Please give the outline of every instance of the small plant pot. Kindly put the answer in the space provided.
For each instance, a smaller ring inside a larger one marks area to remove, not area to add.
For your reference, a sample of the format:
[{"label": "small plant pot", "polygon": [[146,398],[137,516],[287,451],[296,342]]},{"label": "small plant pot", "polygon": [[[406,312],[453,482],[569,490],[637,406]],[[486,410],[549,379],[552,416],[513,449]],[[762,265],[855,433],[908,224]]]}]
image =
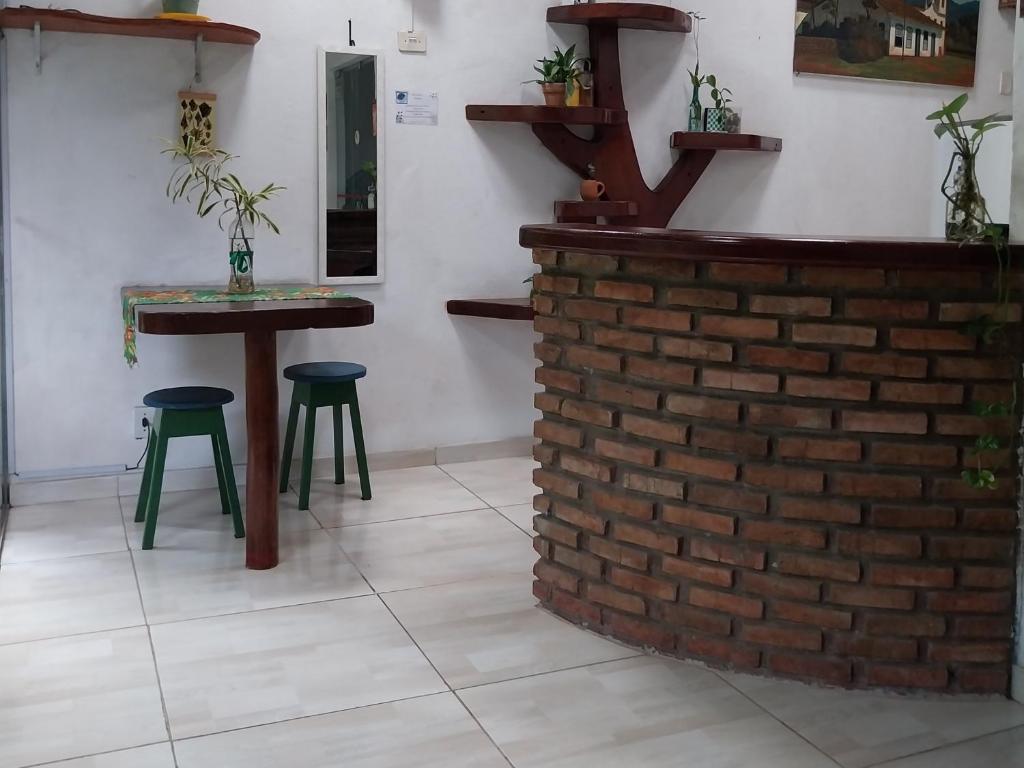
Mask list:
[{"label": "small plant pot", "polygon": [[199,6],[199,0],[163,0],[162,4],[164,13],[175,13],[197,15]]},{"label": "small plant pot", "polygon": [[546,105],[552,107],[558,107],[565,106],[566,100],[566,83],[542,83],[541,86]]},{"label": "small plant pot", "polygon": [[717,132],[724,133],[728,132],[727,125],[729,110],[726,108],[716,108],[712,107],[704,110],[704,130],[708,132]]}]

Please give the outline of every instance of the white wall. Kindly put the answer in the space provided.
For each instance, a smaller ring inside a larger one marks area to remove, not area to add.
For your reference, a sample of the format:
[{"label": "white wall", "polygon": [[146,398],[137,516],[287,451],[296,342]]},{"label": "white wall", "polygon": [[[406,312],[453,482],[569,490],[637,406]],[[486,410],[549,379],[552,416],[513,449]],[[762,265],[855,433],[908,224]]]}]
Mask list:
[{"label": "white wall", "polygon": [[[372,375],[362,386],[369,450],[376,452],[495,440],[529,434],[532,420],[533,336],[525,325],[451,318],[443,311],[446,298],[526,294],[521,282],[532,270],[528,254],[516,246],[519,225],[550,220],[551,201],[573,194],[577,182],[549,156],[524,126],[470,125],[464,118],[465,103],[539,101],[535,87],[518,84],[531,73],[531,61],[562,41],[583,38],[576,28],[551,29],[543,22],[548,0],[417,0],[417,23],[431,38],[426,57],[397,54],[395,33],[409,21],[409,0],[304,0],[288,3],[204,0],[203,13],[260,29],[265,38],[254,50],[207,46],[204,89],[217,91],[221,145],[242,156],[241,174],[255,183],[273,180],[290,188],[271,208],[285,235],[259,238],[256,269],[259,281],[314,281],[316,273],[315,47],[347,42],[347,18],[353,18],[357,44],[386,50],[388,89],[439,89],[443,114],[438,129],[391,126],[386,132],[387,281],[353,291],[377,304],[377,324],[367,329],[283,334],[280,364],[312,359],[349,358],[368,364]],[[159,137],[173,133],[175,94],[189,80],[192,47],[182,42],[45,34],[43,75],[34,74],[30,34],[16,31],[9,35],[15,462],[19,473],[65,473],[71,469],[134,463],[140,447],[131,437],[131,409],[147,390],[199,381],[243,391],[240,338],[140,338],[141,367],[129,372],[122,361],[118,291],[123,284],[221,282],[225,276],[223,234],[182,207],[175,209],[162,197],[167,165],[159,156]],[[783,155],[719,157],[674,222],[676,226],[754,231],[836,234],[928,235],[931,205],[927,185],[907,184],[911,171],[931,175],[934,139],[923,116],[957,89],[792,76],[793,23],[792,0],[702,0],[691,5],[709,17],[702,39],[703,64],[734,89],[748,130],[784,137]],[[667,136],[684,125],[694,44],[675,35],[627,31],[622,39],[627,92],[645,174],[655,184],[672,161]],[[996,93],[999,71],[1010,68],[1013,19],[985,3],[976,112],[1008,110]],[[78,9],[124,15],[142,12],[131,0],[77,0]],[[172,466],[209,465],[206,444],[172,446]],[[235,406],[229,414],[235,456],[244,457],[243,410]]]}]

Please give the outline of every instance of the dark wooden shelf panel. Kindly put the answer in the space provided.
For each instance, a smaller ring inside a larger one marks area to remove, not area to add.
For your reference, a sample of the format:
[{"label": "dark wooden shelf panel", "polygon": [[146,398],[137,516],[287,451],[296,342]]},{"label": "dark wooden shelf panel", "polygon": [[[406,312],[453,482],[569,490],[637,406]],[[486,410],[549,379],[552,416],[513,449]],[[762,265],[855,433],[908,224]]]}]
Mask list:
[{"label": "dark wooden shelf panel", "polygon": [[671,7],[644,3],[620,3],[611,3],[576,5],[552,7],[547,10],[547,22],[552,23],[560,23],[684,33],[691,32],[692,20],[686,13]]},{"label": "dark wooden shelf panel", "polygon": [[68,10],[57,10],[27,7],[11,7],[0,10],[0,28],[32,29],[38,21],[42,31],[95,34],[105,34],[137,37],[194,40],[201,34],[206,42],[224,43],[253,46],[261,39],[260,33],[249,28],[214,22],[184,21],[150,18],[125,18],[100,16]]},{"label": "dark wooden shelf panel", "polygon": [[535,124],[586,125],[609,125],[624,124],[627,119],[627,112],[623,110],[606,109],[594,107],[550,107],[539,105],[467,105],[466,110],[467,119],[471,121],[504,122]]},{"label": "dark wooden shelf panel", "polygon": [[735,151],[757,151],[778,152],[782,151],[782,139],[752,134],[733,134],[709,132],[674,132],[671,138],[671,147],[679,149]]},{"label": "dark wooden shelf panel", "polygon": [[631,201],[555,201],[554,211],[556,219],[594,219],[599,217],[610,218],[616,218],[633,217],[638,215],[638,205]]},{"label": "dark wooden shelf panel", "polygon": [[480,299],[452,300],[447,303],[447,312],[452,315],[533,322],[535,316],[531,299],[526,298],[520,299]]}]

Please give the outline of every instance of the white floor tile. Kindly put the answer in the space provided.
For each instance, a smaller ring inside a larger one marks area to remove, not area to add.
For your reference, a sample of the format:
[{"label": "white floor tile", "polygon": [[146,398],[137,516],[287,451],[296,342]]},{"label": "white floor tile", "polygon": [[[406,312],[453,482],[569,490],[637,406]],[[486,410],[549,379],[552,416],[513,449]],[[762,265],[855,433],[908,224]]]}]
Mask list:
[{"label": "white floor tile", "polygon": [[352,768],[508,768],[508,764],[451,693],[297,720],[179,742],[176,748],[180,768]]},{"label": "white floor tile", "polygon": [[159,545],[154,550],[134,552],[134,557],[144,606],[149,622],[153,624],[331,600],[370,594],[372,590],[330,535],[319,529],[283,532],[280,537],[280,565],[264,572],[245,568],[245,540],[235,540],[228,532],[179,532],[174,546]]},{"label": "white floor tile", "polygon": [[745,675],[732,674],[725,678],[771,713],[847,768],[862,768],[916,753],[1024,724],[1024,706],[1002,699],[907,696],[881,693],[818,688],[788,681],[776,681]]},{"label": "white floor tile", "polygon": [[373,587],[380,592],[443,584],[500,575],[529,573],[537,557],[529,541],[513,524],[492,509],[346,528],[331,531]]},{"label": "white floor tile", "polygon": [[154,626],[151,630],[173,738],[178,739],[444,691],[444,684],[376,596]]},{"label": "white floor tile", "polygon": [[637,656],[636,651],[606,640],[552,616],[539,608],[531,590],[532,576],[527,574],[476,580],[441,586],[391,593],[382,597],[448,683],[456,689],[599,662]]},{"label": "white floor tile", "polygon": [[155,743],[167,738],[149,640],[144,627],[113,632],[3,646],[0,652],[0,767],[14,768]]},{"label": "white floor tile", "polygon": [[512,522],[523,531],[532,537],[535,535],[533,524],[534,517],[538,514],[533,507],[532,503],[528,504],[506,507],[498,507],[497,511]]},{"label": "white floor tile", "polygon": [[88,501],[68,502],[16,508],[11,511],[2,555],[4,564],[35,561],[82,555],[106,553],[125,550],[127,547],[119,504],[115,497]]},{"label": "white floor tile", "polygon": [[115,553],[5,565],[0,573],[0,644],[10,643],[137,626],[145,624],[131,558],[128,552]]},{"label": "white floor tile", "polygon": [[51,768],[174,768],[174,761],[171,748],[169,743],[154,745],[89,757],[81,758],[57,764]]},{"label": "white floor tile", "polygon": [[835,768],[833,763],[706,670],[679,662],[643,657],[474,688],[459,692],[460,697],[516,768],[665,768],[679,766],[706,768]]},{"label": "white floor tile", "polygon": [[474,493],[482,498],[492,507],[503,507],[530,503],[539,492],[532,480],[532,472],[539,466],[535,460],[529,457],[516,457],[460,464],[446,464],[441,468]]},{"label": "white floor tile", "polygon": [[310,509],[324,527],[331,528],[428,516],[483,508],[487,505],[435,466],[385,471],[371,473],[372,501],[362,501],[357,475],[347,476],[345,485],[335,485],[331,480],[316,480],[311,484]]},{"label": "white floor tile", "polygon": [[969,768],[975,766],[991,768],[1024,768],[1024,727],[976,739],[953,746],[942,748],[892,762],[885,763],[877,768]]}]

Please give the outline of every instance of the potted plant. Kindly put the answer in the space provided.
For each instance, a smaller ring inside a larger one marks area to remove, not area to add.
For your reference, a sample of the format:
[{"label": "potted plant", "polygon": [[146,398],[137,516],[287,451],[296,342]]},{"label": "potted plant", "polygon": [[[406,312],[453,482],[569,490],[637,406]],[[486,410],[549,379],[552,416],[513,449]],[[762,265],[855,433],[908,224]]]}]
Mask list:
[{"label": "potted plant", "polygon": [[202,147],[190,137],[172,144],[165,150],[177,163],[166,188],[166,195],[175,203],[183,199],[196,205],[196,212],[202,218],[219,209],[218,226],[229,233],[229,254],[230,274],[228,293],[255,293],[253,265],[255,230],[261,225],[266,225],[276,234],[280,234],[279,228],[262,209],[263,204],[285,188],[271,183],[257,191],[247,189],[235,174],[226,171],[227,164],[238,158],[222,150]]},{"label": "potted plant", "polygon": [[525,81],[540,83],[547,106],[565,106],[569,98],[576,94],[577,86],[577,80],[582,73],[580,66],[580,60],[575,55],[576,46],[574,45],[564,52],[557,47],[552,58],[543,58],[538,60],[534,70],[542,77],[534,81]]},{"label": "potted plant", "polygon": [[163,0],[162,5],[164,14],[175,14],[198,15],[199,0]]},{"label": "potted plant", "polygon": [[700,50],[699,43],[701,22],[705,20],[704,16],[696,12],[690,11],[688,13],[694,23],[694,37],[696,53],[696,61],[694,70],[688,72],[691,80],[692,90],[692,96],[689,108],[688,123],[688,131],[697,132],[704,130],[703,115],[703,109],[700,98],[700,91],[706,80],[704,76],[700,76]]},{"label": "potted plant", "polygon": [[[713,73],[704,77],[704,81],[711,89],[711,95],[714,102],[714,107],[710,107],[705,110],[705,130],[711,132],[738,132],[738,114],[728,106],[733,100],[729,97],[733,94],[730,89],[721,87],[718,82],[717,78]],[[730,130],[731,125],[734,129]]]}]

